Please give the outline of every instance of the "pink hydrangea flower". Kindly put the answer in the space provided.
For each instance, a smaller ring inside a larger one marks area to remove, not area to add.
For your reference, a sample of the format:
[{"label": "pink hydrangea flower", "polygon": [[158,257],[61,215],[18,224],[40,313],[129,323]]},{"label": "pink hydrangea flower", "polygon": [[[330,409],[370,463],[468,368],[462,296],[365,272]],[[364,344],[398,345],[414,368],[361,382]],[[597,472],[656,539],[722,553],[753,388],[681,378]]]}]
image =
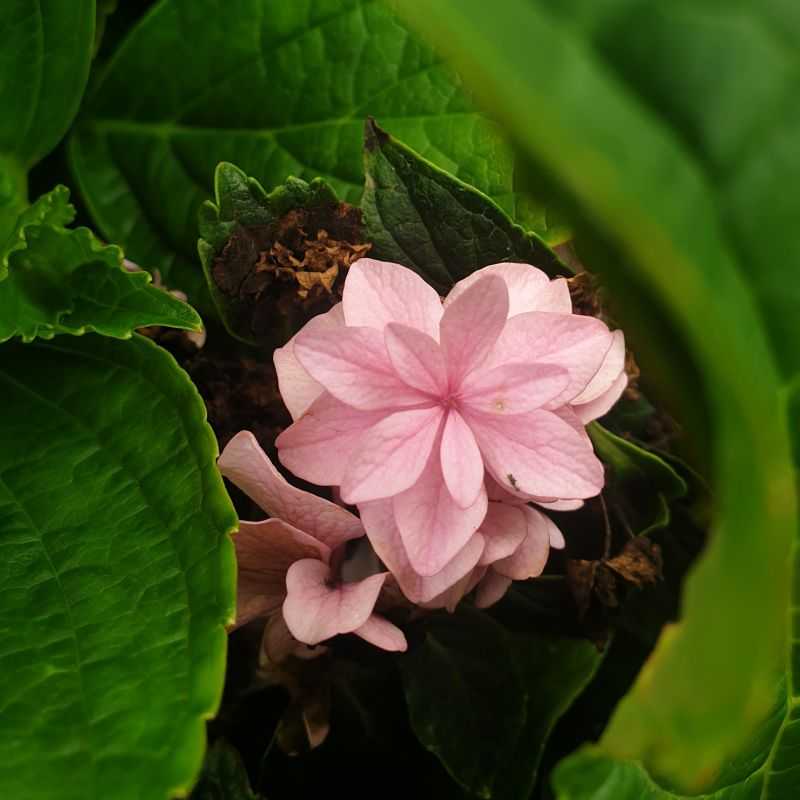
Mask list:
[{"label": "pink hydrangea flower", "polygon": [[270,618],[265,635],[265,649],[276,661],[291,652],[302,656],[304,651],[295,644],[315,645],[338,634],[353,633],[381,648],[393,651],[406,650],[406,640],[401,630],[373,611],[388,573],[383,571],[351,582],[343,582],[337,573],[342,564],[344,544],[365,534],[362,524],[357,517],[334,503],[291,486],[276,469],[250,432],[241,431],[228,443],[218,462],[221,472],[272,517],[256,522],[241,521],[239,531],[234,538],[238,564],[237,605],[236,627],[258,617]]},{"label": "pink hydrangea flower", "polygon": [[477,569],[499,561],[501,571],[513,553],[491,561],[493,519],[486,487],[489,478],[519,502],[509,507],[520,519],[517,532],[528,528],[526,502],[574,508],[603,489],[603,471],[583,425],[606,412],[625,389],[624,338],[597,319],[573,314],[566,280],[550,280],[542,271],[525,264],[499,264],[484,268],[457,284],[444,301],[415,272],[396,264],[362,259],[350,266],[341,304],[311,321],[275,355],[280,391],[295,421],[277,440],[281,462],[297,475],[318,484],[339,486],[343,502],[357,505],[369,539],[408,597],[416,602],[434,601],[460,582],[467,592]]}]

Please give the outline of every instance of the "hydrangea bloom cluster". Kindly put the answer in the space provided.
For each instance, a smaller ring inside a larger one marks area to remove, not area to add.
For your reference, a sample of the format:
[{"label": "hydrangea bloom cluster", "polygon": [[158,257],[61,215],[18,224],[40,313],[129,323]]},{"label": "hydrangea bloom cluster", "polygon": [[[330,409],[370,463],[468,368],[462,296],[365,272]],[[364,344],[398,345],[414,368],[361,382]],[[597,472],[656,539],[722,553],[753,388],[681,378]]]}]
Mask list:
[{"label": "hydrangea bloom cluster", "polygon": [[[526,264],[506,263],[488,266],[455,285],[444,301],[419,275],[400,265],[363,258],[351,265],[340,305],[313,319],[274,356],[281,394],[295,422],[276,439],[280,460],[293,474],[319,485],[337,487],[342,501],[359,509],[352,531],[365,532],[373,549],[409,602],[428,607],[453,607],[474,588],[478,606],[497,602],[512,581],[540,575],[551,547],[564,546],[561,532],[539,507],[563,510],[576,508],[603,488],[604,474],[583,426],[609,410],[626,387],[624,337],[596,318],[573,314],[568,284]],[[286,575],[289,591],[284,607],[285,622],[300,641],[311,639],[302,625],[343,628],[339,604],[311,603],[307,592],[304,609],[292,615],[293,589],[324,583],[329,558],[319,557],[317,566],[290,567]],[[336,617],[335,625],[300,620],[317,615]],[[315,527],[319,539],[331,535]],[[236,482],[249,480],[243,469]]]}]

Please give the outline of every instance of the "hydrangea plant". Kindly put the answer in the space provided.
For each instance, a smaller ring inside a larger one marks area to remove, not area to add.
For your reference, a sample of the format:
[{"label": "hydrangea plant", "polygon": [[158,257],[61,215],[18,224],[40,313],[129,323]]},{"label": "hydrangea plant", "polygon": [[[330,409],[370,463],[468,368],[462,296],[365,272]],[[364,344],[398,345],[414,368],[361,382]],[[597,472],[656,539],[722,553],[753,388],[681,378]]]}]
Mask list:
[{"label": "hydrangea plant", "polygon": [[579,800],[789,800],[798,794],[797,478],[800,353],[795,275],[799,156],[795,102],[800,19],[790,3],[499,0],[318,0],[7,1],[0,5],[0,553],[0,796],[23,800],[291,798],[320,795]]}]

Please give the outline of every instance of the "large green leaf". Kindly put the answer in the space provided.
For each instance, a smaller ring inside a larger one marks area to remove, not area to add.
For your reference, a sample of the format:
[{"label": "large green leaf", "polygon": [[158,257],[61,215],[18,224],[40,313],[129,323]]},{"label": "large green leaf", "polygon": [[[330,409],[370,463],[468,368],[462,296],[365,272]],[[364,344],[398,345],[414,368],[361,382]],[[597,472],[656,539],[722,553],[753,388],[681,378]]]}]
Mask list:
[{"label": "large green leaf", "polygon": [[701,795],[685,795],[668,790],[656,783],[639,762],[614,760],[596,748],[585,748],[559,764],[553,776],[553,785],[560,800],[592,800],[603,796],[619,800],[688,800],[693,797],[706,800],[794,800],[800,780],[800,764],[796,752],[800,721],[796,715],[799,697],[786,697],[786,681],[780,680],[777,684],[779,696],[773,710],[756,730],[746,751],[727,763],[715,783],[719,787]]},{"label": "large green leaf", "polygon": [[29,167],[49,152],[64,135],[78,109],[88,77],[93,45],[95,21],[95,0],[76,0],[66,3],[61,0],[3,0],[0,9],[0,106],[0,154],[13,157],[23,169]]},{"label": "large green leaf", "polygon": [[5,676],[0,691],[0,796],[30,800],[159,799],[188,788],[200,768],[204,746],[204,721],[219,704],[225,664],[225,627],[234,613],[235,563],[229,534],[237,520],[215,465],[217,449],[199,394],[171,357],[143,336],[124,341],[88,336],[54,343],[6,344],[0,350],[3,414],[0,426],[0,595],[0,671]]},{"label": "large green leaf", "polygon": [[[80,127],[70,146],[73,170],[98,228],[112,241],[121,243],[135,261],[159,268],[169,284],[188,292],[192,301],[203,288],[202,274],[195,265],[196,217],[200,204],[211,195],[213,171],[220,160],[235,163],[269,189],[293,175],[310,180],[321,175],[345,201],[357,201],[362,191],[362,125],[367,114],[378,116],[386,127],[442,167],[447,168],[513,210],[510,154],[491,124],[473,109],[453,72],[407,31],[382,3],[371,0],[170,0],[159,3],[128,37],[97,82],[86,103]],[[136,87],[136,101],[131,103],[131,87]]]},{"label": "large green leaf", "polygon": [[14,233],[0,256],[10,264],[10,275],[0,283],[0,342],[17,335],[27,342],[37,337],[50,338],[58,333],[79,334],[92,331],[119,338],[129,338],[136,327],[162,325],[198,331],[202,323],[193,309],[164,290],[151,285],[151,276],[144,271],[130,272],[123,267],[122,251],[118,247],[102,245],[87,228],[67,229],[62,226],[74,216],[65,187],[57,187],[21,214]]},{"label": "large green leaf", "polygon": [[476,797],[515,800],[526,797],[531,793],[544,746],[552,727],[591,678],[601,658],[589,642],[530,634],[512,634],[481,612],[462,608],[457,615],[439,615],[428,620],[424,639],[398,658],[405,686],[411,724],[423,745],[436,754],[456,781]]},{"label": "large green leaf", "polygon": [[[553,4],[508,0],[487,5],[477,0],[441,0],[423,5],[403,0],[408,16],[452,55],[465,76],[497,112],[537,173],[571,205],[581,240],[589,247],[591,261],[619,294],[615,308],[636,351],[651,353],[643,367],[671,363],[677,373],[688,359],[674,353],[684,347],[704,385],[704,402],[713,450],[715,517],[711,543],[685,584],[682,622],[667,629],[631,692],[620,705],[602,741],[603,752],[619,757],[643,759],[650,771],[694,787],[709,781],[727,756],[739,750],[752,727],[767,713],[774,695],[774,670],[786,632],[791,537],[796,525],[796,496],[776,367],[759,314],[742,274],[753,284],[760,282],[744,237],[755,219],[770,214],[774,195],[765,190],[767,175],[782,179],[786,172],[759,168],[767,152],[756,135],[741,139],[723,173],[688,150],[679,131],[670,127],[671,109],[657,100],[650,109],[635,96],[635,87],[654,60],[647,43],[659,40],[660,20],[685,3],[663,4],[658,15],[639,14],[625,36],[616,36],[624,9],[651,8],[652,3],[573,3],[574,16],[552,17]],[[618,46],[641,47],[648,57],[631,66],[611,68],[589,33],[601,26]],[[684,37],[676,36],[660,49],[659,75],[666,81],[684,79]],[[751,114],[746,85],[733,76],[726,85],[739,99],[725,107],[732,113]],[[705,64],[705,50],[692,45],[696,76],[712,80],[721,73]],[[770,252],[785,246],[790,253],[791,227],[772,226]],[[735,3],[736,26],[767,25],[748,18],[747,10],[761,4]],[[710,1],[690,4],[714,17],[732,6]],[[776,152],[787,157],[788,127],[775,128]],[[709,109],[714,92],[697,92],[691,107]],[[722,132],[731,121],[724,114],[714,118],[714,129]],[[703,40],[719,54],[726,46],[709,36]],[[744,181],[752,191],[747,195],[735,189]],[[792,203],[778,187],[781,207]],[[780,339],[785,353],[798,348]],[[771,3],[770,12],[782,18],[778,5]],[[690,430],[699,437],[704,428],[694,424]],[[735,62],[726,66],[742,74]]]},{"label": "large green leaf", "polygon": [[384,131],[371,119],[366,122],[365,143],[365,161],[366,183],[362,203],[367,238],[372,244],[370,255],[383,260],[401,263],[414,269],[445,293],[458,280],[487,265],[505,261],[529,262],[552,274],[570,274],[550,249],[535,235],[514,224],[507,214],[486,195],[434,165]]}]

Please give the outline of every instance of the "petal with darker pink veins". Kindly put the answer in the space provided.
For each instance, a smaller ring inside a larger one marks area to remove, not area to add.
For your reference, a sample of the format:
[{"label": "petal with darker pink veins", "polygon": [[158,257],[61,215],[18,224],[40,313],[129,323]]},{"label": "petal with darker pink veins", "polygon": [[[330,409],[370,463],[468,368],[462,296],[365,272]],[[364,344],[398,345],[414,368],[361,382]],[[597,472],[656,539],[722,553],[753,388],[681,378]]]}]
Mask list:
[{"label": "petal with darker pink veins", "polygon": [[553,364],[509,363],[487,370],[480,370],[469,375],[462,384],[459,395],[462,403],[471,410],[484,413],[510,415],[524,413],[541,407],[562,395],[570,382],[570,376],[566,369]]},{"label": "petal with darker pink veins", "polygon": [[600,368],[613,340],[612,335],[605,324],[596,318],[578,315],[546,312],[530,312],[518,315],[508,320],[487,362],[487,367],[511,363],[553,364],[566,369],[570,376],[570,381],[562,396],[556,399],[560,403],[569,402],[586,388]]},{"label": "petal with darker pink veins", "polygon": [[616,381],[602,394],[596,398],[588,402],[581,404],[571,406],[581,423],[586,424],[603,416],[610,411],[622,395],[628,384],[628,375],[624,372],[618,376]]},{"label": "petal with darker pink veins", "polygon": [[478,280],[488,275],[494,275],[503,279],[507,286],[509,297],[508,318],[531,311],[550,311],[569,314],[573,311],[568,284],[564,278],[551,279],[542,271],[532,265],[521,263],[506,262],[488,266],[478,270],[456,284],[450,292],[444,302],[445,308]]},{"label": "petal with darker pink veins", "polygon": [[440,448],[440,457],[442,474],[449,493],[458,506],[463,509],[470,508],[476,501],[483,485],[484,475],[483,460],[473,433],[457,410],[450,409],[444,426]]},{"label": "petal with darker pink veins", "polygon": [[549,497],[568,499],[582,499],[598,495],[604,484],[603,466],[595,455],[587,436],[577,431],[556,414],[541,409],[512,417],[470,414],[467,421],[476,437],[487,468],[502,487],[512,491],[520,491],[530,496]]},{"label": "petal with darker pink veins", "polygon": [[354,634],[377,647],[390,652],[405,652],[408,646],[405,636],[399,628],[380,615],[372,614],[363,625],[353,631]]},{"label": "petal with darker pink veins", "polygon": [[447,392],[447,371],[441,350],[437,342],[426,334],[416,329],[396,323],[389,323],[384,332],[385,343],[388,355],[396,373],[406,384],[432,396],[440,397]]},{"label": "petal with darker pink veins", "polygon": [[289,630],[298,641],[311,645],[317,644],[338,634],[353,632],[366,623],[372,613],[379,594],[388,573],[381,573],[355,583],[330,585],[330,569],[327,564],[315,559],[304,559],[293,564],[286,575],[287,594],[283,606],[283,616]]},{"label": "petal with darker pink veins", "polygon": [[363,257],[349,267],[343,294],[343,305],[345,318],[348,326],[365,326],[382,331],[388,323],[396,322],[419,330],[438,340],[439,323],[443,313],[441,301],[435,290],[413,271],[398,264]]},{"label": "petal with darker pink veins", "polygon": [[284,466],[299,477],[319,485],[338,485],[342,482],[347,465],[352,453],[358,446],[364,433],[388,415],[385,411],[363,411],[344,404],[326,392],[314,402],[302,417],[279,435],[276,440],[279,459]]},{"label": "petal with darker pink veins", "polygon": [[417,482],[430,455],[439,430],[443,412],[439,405],[425,408],[400,411],[386,417],[367,431],[360,440],[358,448],[352,453],[341,483],[341,495],[345,503],[354,504],[393,496],[404,491]]},{"label": "petal with darker pink veins", "polygon": [[338,505],[309,492],[297,488],[288,483],[271,462],[250,431],[241,431],[228,443],[218,461],[218,465],[223,475],[232,482],[271,516],[279,519],[312,536],[332,548],[345,541],[363,536],[363,528],[358,518]]},{"label": "petal with darker pink veins", "polygon": [[617,330],[612,333],[612,342],[598,370],[584,390],[577,396],[570,401],[577,406],[589,402],[606,393],[624,371],[626,351],[624,335],[621,330]]},{"label": "petal with darker pink veins", "polygon": [[489,275],[477,281],[447,307],[440,323],[440,339],[447,366],[451,388],[457,391],[463,379],[474,369],[482,365],[497,341],[506,323],[509,303],[508,291],[502,279]]},{"label": "petal with darker pink veins", "polygon": [[489,502],[486,516],[479,529],[486,541],[485,548],[479,563],[485,566],[513,554],[521,544],[527,535],[528,527],[524,506]]},{"label": "petal with darker pink veins", "polygon": [[375,552],[396,579],[404,595],[413,603],[426,603],[445,592],[457,583],[476,566],[484,547],[484,538],[477,532],[442,570],[433,576],[425,577],[416,572],[410,563],[395,520],[392,500],[381,500],[359,505],[361,518]]},{"label": "petal with darker pink veins", "polygon": [[304,330],[299,333],[294,342],[294,351],[302,366],[337,399],[353,407],[365,410],[388,409],[415,405],[426,398],[420,392],[404,383],[397,375],[388,356],[382,332],[366,327],[348,327],[339,329],[332,335],[324,331]]},{"label": "petal with darker pink veins", "polygon": [[554,523],[545,515],[529,507],[524,508],[527,524],[527,532],[525,538],[515,552],[511,555],[494,563],[492,567],[496,572],[508,578],[516,580],[522,580],[539,576],[545,567],[549,554],[551,535],[557,537],[560,533]]},{"label": "petal with darker pink veins", "polygon": [[467,543],[480,526],[485,516],[488,502],[485,488],[481,482],[477,497],[471,506],[463,508],[453,499],[443,477],[439,455],[435,447],[424,471],[413,486],[393,498],[395,517],[406,552],[413,569],[421,575],[431,576],[441,571]]},{"label": "petal with darker pink veins", "polygon": [[[280,394],[293,419],[298,419],[319,396],[325,391],[323,386],[311,376],[298,360],[294,351],[295,336],[284,346],[275,350],[273,357]],[[344,316],[341,302],[330,310],[311,319],[302,330],[326,331],[328,335],[333,336],[335,329],[344,327]]]}]

